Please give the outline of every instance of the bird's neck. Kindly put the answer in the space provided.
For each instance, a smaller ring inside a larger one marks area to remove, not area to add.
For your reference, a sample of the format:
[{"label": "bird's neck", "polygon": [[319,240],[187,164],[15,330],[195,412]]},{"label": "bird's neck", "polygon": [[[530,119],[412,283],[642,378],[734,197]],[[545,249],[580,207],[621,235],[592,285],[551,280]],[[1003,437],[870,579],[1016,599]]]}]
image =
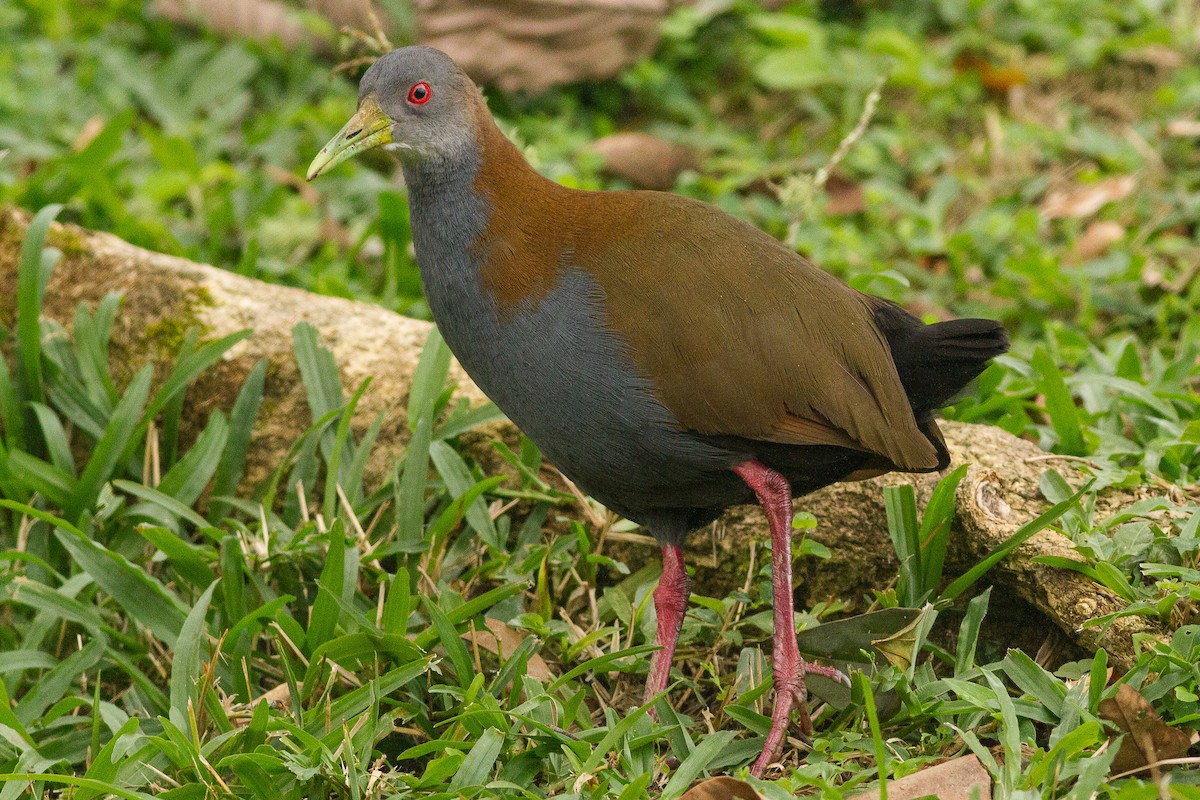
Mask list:
[{"label": "bird's neck", "polygon": [[528,235],[547,220],[546,204],[564,189],[536,172],[496,126],[481,97],[475,110],[475,136],[456,153],[403,167],[408,188],[414,245],[428,300],[436,318],[441,305],[449,316],[474,292],[480,301],[491,299],[494,304],[497,287],[488,278],[497,261],[515,257],[527,242]]}]

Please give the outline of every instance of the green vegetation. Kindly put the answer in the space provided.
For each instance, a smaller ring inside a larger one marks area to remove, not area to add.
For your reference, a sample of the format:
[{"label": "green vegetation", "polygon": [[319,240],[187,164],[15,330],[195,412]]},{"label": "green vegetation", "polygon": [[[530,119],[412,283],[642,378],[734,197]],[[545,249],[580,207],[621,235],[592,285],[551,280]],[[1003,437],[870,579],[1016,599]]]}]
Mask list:
[{"label": "green vegetation", "polygon": [[[276,283],[374,301],[412,316],[427,315],[408,245],[406,201],[386,156],[345,165],[309,189],[302,170],[354,106],[354,84],[306,52],[218,40],[145,17],[143,3],[16,0],[0,5],[0,202],[43,211],[24,242],[17,295],[0,317],[0,799],[71,791],[73,798],[680,797],[693,778],[742,768],[762,745],[769,580],[723,598],[694,596],[681,640],[685,667],[657,724],[636,704],[647,660],[654,570],[631,571],[602,554],[600,530],[557,517],[575,501],[540,481],[534,448],[506,454],[522,479],[487,478],[455,448],[458,435],[493,412],[464,410],[445,388],[448,354],[435,337],[408,403],[414,439],[383,487],[363,480],[379,423],[359,438],[348,424],[363,387],[343,387],[316,330],[298,325],[293,344],[314,419],[269,479],[249,493],[237,493],[267,367],[252,370],[237,400],[180,436],[184,392],[243,335],[212,340],[196,329],[157,331],[174,364],[160,375],[130,363],[114,378],[106,354],[120,299],[78,311],[70,334],[38,314],[57,251],[43,240],[52,216]],[[919,655],[910,663],[883,657],[818,714],[811,753],[774,781],[755,784],[765,797],[847,796],[949,756],[976,753],[1006,798],[1200,798],[1197,746],[1176,763],[1114,777],[1118,730],[1100,706],[1131,686],[1182,736],[1200,727],[1200,314],[1200,115],[1200,9],[1186,0],[852,0],[792,3],[769,13],[744,0],[676,9],[655,55],[604,84],[563,88],[537,98],[491,94],[493,108],[546,174],[577,187],[617,186],[587,146],[602,134],[633,127],[697,149],[703,168],[680,176],[677,189],[750,219],[856,285],[930,314],[986,314],[1004,320],[1015,345],[946,416],[998,425],[1068,458],[1051,463],[1092,483],[1080,498],[1053,468],[1042,479],[1047,524],[1068,535],[1085,561],[1054,564],[1080,571],[1169,632],[1110,682],[1104,652],[1047,668],[1030,654],[980,634],[991,596],[979,568],[948,584],[941,575],[956,472],[919,520],[910,491],[888,491],[891,532],[903,565],[894,588],[873,599]],[[810,649],[864,662],[855,621],[836,620],[804,632]],[[824,187],[813,179],[855,125],[868,94],[887,75],[874,117]],[[1108,518],[1095,512],[1095,493],[1107,487],[1142,488],[1145,499]],[[579,618],[558,614],[557,606],[597,590]],[[806,618],[813,625],[844,605],[834,601]],[[519,517],[491,500],[522,500]],[[821,546],[802,540],[803,555],[821,558]]]}]

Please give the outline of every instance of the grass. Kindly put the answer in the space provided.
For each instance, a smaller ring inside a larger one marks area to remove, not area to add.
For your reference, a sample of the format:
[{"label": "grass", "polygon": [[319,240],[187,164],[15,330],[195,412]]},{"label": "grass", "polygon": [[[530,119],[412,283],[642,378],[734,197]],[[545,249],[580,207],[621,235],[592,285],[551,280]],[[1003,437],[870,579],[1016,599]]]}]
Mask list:
[{"label": "grass", "polygon": [[[726,597],[692,596],[678,678],[656,724],[638,703],[653,624],[654,571],[612,561],[593,525],[555,519],[575,501],[542,482],[535,448],[504,453],[521,479],[486,477],[455,448],[457,437],[496,412],[457,406],[445,383],[450,354],[436,336],[423,355],[408,406],[413,439],[382,487],[362,480],[380,421],[360,435],[348,424],[364,386],[343,386],[318,330],[297,325],[292,342],[313,418],[271,477],[249,491],[238,489],[267,365],[252,370],[232,408],[214,410],[193,440],[179,436],[187,386],[239,340],[184,332],[173,365],[156,381],[133,364],[126,384],[109,372],[108,343],[120,300],[78,310],[69,334],[38,311],[57,254],[43,240],[54,215],[251,276],[427,315],[408,247],[407,204],[384,159],[342,166],[313,190],[300,181],[304,166],[354,106],[354,85],[311,54],[197,36],[144,16],[141,2],[56,4],[19,0],[0,9],[0,200],[40,212],[23,246],[14,317],[0,338],[0,797],[387,797],[676,798],[701,775],[742,772],[766,733],[768,577]],[[834,619],[845,597],[813,612],[802,646],[868,667],[841,696],[828,689],[806,757],[756,787],[765,797],[848,796],[951,756],[975,753],[1005,798],[1200,798],[1196,745],[1156,771],[1120,769],[1120,730],[1104,710],[1129,685],[1173,731],[1200,728],[1200,511],[1194,487],[1200,462],[1196,240],[1200,171],[1194,139],[1172,133],[1200,107],[1197,10],[1187,2],[793,3],[774,13],[740,1],[678,8],[665,23],[659,51],[607,83],[559,89],[537,98],[491,94],[492,106],[545,173],[571,186],[614,187],[587,144],[614,129],[639,128],[698,149],[704,169],[680,176],[677,189],[752,220],[860,288],[904,301],[928,316],[980,313],[1003,319],[1015,345],[947,415],[997,425],[1065,456],[1090,486],[1078,496],[1055,470],[1042,475],[1048,513],[1005,546],[1048,524],[1070,537],[1083,561],[1051,563],[1081,572],[1168,631],[1123,675],[1110,673],[1105,652],[1052,663],[985,635],[992,599],[983,564],[951,580],[942,573],[956,472],[919,516],[910,489],[886,495],[900,570],[870,622],[897,632],[895,648],[871,648],[862,619]],[[819,192],[812,178],[855,124],[881,74],[889,76],[872,120],[834,172],[866,201],[852,213],[833,213],[834,183]],[[1058,216],[1046,211],[1051,193],[1111,192],[1097,209]],[[1109,487],[1139,488],[1144,499],[1104,518],[1094,496]],[[1106,248],[1087,250],[1099,222],[1118,235]],[[803,539],[797,549],[819,559],[820,546]],[[1103,190],[1132,175],[1131,192]]]}]

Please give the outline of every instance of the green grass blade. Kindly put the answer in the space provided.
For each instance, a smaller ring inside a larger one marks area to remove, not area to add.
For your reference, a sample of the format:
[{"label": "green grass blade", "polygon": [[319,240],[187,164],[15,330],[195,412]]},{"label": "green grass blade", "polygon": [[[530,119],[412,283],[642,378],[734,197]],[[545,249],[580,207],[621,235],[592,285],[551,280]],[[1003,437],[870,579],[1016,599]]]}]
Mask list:
[{"label": "green grass blade", "polygon": [[956,653],[954,675],[958,677],[964,677],[966,673],[974,668],[978,642],[983,620],[987,613],[990,599],[991,587],[970,600],[967,610],[960,625]]},{"label": "green grass blade", "polygon": [[[268,359],[260,359],[248,373],[230,412],[229,431],[213,481],[212,495],[217,498],[235,494],[242,477],[253,430],[263,398]],[[215,499],[209,505],[208,518],[213,521],[220,520],[230,512],[230,505],[223,500]]]},{"label": "green grass blade", "polygon": [[1035,373],[1035,385],[1045,400],[1046,412],[1050,419],[1051,425],[1059,439],[1059,450],[1070,455],[1088,455],[1083,433],[1083,426],[1077,407],[1060,370],[1042,347],[1038,347],[1031,358],[1030,363]]},{"label": "green grass blade", "polygon": [[1020,725],[1015,706],[1006,688],[997,676],[988,669],[983,669],[983,675],[994,694],[1000,710],[1000,742],[1003,747],[1004,758],[1000,778],[1001,787],[1009,794],[1016,788],[1022,768],[1022,758]]},{"label": "green grass blade", "polygon": [[433,599],[424,596],[423,602],[432,625],[432,629],[436,634],[451,663],[460,686],[466,688],[474,678],[475,672],[473,664],[466,648],[455,627],[456,623],[452,621]]},{"label": "green grass blade", "polygon": [[332,637],[340,617],[340,607],[338,599],[342,597],[345,586],[346,540],[341,524],[335,524],[328,536],[329,542],[324,564],[318,584],[318,590],[311,609],[305,644],[306,650],[310,654]]},{"label": "green grass blade", "polygon": [[429,333],[412,380],[407,411],[410,429],[415,430],[417,424],[423,415],[432,413],[448,377],[451,358],[451,353],[436,326]]},{"label": "green grass blade", "polygon": [[495,421],[505,419],[505,416],[494,403],[487,402],[473,408],[452,414],[447,420],[434,431],[434,438],[440,440],[450,439],[479,426]]},{"label": "green grass blade", "polygon": [[[371,377],[364,379],[341,412],[341,416],[334,437],[334,442],[326,469],[326,479],[323,499],[324,517],[328,522],[336,518],[338,506],[337,488],[347,476],[343,468],[344,462],[348,466],[352,458],[350,432],[354,413],[360,400],[371,382]],[[343,462],[344,455],[350,457]]]},{"label": "green grass blade", "polygon": [[70,520],[78,520],[82,513],[93,506],[103,484],[108,481],[121,459],[123,453],[132,449],[142,412],[146,404],[153,372],[152,366],[145,366],[133,379],[116,407],[104,433],[94,450],[80,477],[78,487],[64,508],[64,515]]},{"label": "green grass blade", "polygon": [[52,705],[60,701],[69,690],[80,682],[81,676],[98,664],[103,656],[107,642],[103,636],[90,641],[80,649],[73,652],[39,678],[17,704],[14,710],[15,716],[26,726],[36,723]]},{"label": "green grass blade", "polygon": [[[332,352],[318,343],[318,332],[310,323],[299,323],[293,329],[293,343],[296,360],[306,392],[307,400],[314,422],[341,408],[344,402],[340,374]],[[334,434],[326,430],[320,437],[322,451],[327,463],[331,462]]]},{"label": "green grass blade", "polygon": [[199,528],[207,528],[207,521],[189,507],[170,496],[150,487],[122,479],[115,479],[113,483],[114,488],[131,494],[165,510],[175,517]]},{"label": "green grass blade", "polygon": [[1019,546],[1054,522],[1075,505],[1092,484],[1089,482],[1070,497],[1052,507],[1021,527],[998,546],[982,560],[950,584],[940,597],[940,602],[948,602],[956,598],[977,581],[993,566]]},{"label": "green grass blade", "polygon": [[1058,717],[1062,715],[1067,689],[1064,683],[1051,675],[1024,652],[1016,649],[1010,649],[1001,663],[1001,667],[1012,683]]},{"label": "green grass blade", "polygon": [[127,616],[143,625],[167,645],[174,649],[186,616],[180,603],[155,579],[122,556],[82,536],[59,529],[57,537],[81,568],[98,586],[111,595]]},{"label": "green grass blade", "polygon": [[388,584],[388,593],[384,604],[380,628],[386,634],[403,635],[407,633],[408,620],[412,609],[412,595],[410,589],[408,569],[401,566],[392,577]]},{"label": "green grass blade", "polygon": [[357,507],[364,497],[363,480],[367,461],[371,454],[376,440],[385,421],[385,414],[381,411],[376,416],[373,422],[354,449],[354,457],[345,473],[343,489],[352,507]]},{"label": "green grass blade", "polygon": [[[95,746],[99,743],[94,741],[92,750],[95,754],[84,777],[101,783],[111,783],[116,780],[120,769],[133,746],[129,739],[136,741],[139,736],[139,719],[130,717],[103,746]],[[82,788],[73,793],[72,800],[88,800],[101,795],[97,790],[86,788]],[[95,721],[99,722],[100,716],[96,714]],[[97,693],[101,687],[97,683]]]},{"label": "green grass blade", "polygon": [[75,465],[68,437],[57,415],[48,407],[33,400],[29,405],[38,421],[51,463],[58,469],[70,477],[75,478]]},{"label": "green grass blade", "polygon": [[661,795],[662,800],[673,800],[681,796],[696,779],[698,779],[711,762],[719,756],[737,734],[736,731],[719,731],[708,736],[689,754],[681,762],[672,775]]},{"label": "green grass blade", "polygon": [[504,744],[505,738],[503,733],[493,728],[488,728],[482,733],[463,760],[448,787],[451,793],[485,784],[493,771]]},{"label": "green grass blade", "polygon": [[[159,439],[160,457],[163,464],[169,467],[176,464],[179,446],[179,429],[182,417],[186,392],[180,391],[173,394],[162,407]],[[187,331],[176,356],[176,364],[189,358],[195,353],[201,331],[194,327]]]},{"label": "green grass blade", "polygon": [[66,506],[77,491],[78,483],[73,477],[51,464],[21,450],[14,450],[7,456],[6,469],[12,473],[13,479],[31,491],[38,492],[55,505],[61,508]]},{"label": "green grass blade", "polygon": [[151,525],[138,525],[137,532],[159,551],[165,555],[180,576],[196,587],[208,586],[215,578],[215,574],[209,565],[210,557],[206,557],[205,550],[182,539],[175,533],[163,527]]},{"label": "green grass blade", "polygon": [[921,583],[923,590],[917,602],[922,604],[933,596],[942,580],[944,561],[949,542],[950,532],[955,513],[956,490],[968,470],[964,463],[938,482],[924,511],[919,534],[922,570]]},{"label": "green grass blade", "polygon": [[180,357],[150,400],[138,430],[139,434],[144,434],[152,421],[178,393],[183,392],[186,388],[197,376],[220,360],[230,348],[252,335],[251,330],[241,330],[204,344],[184,357]]},{"label": "green grass blade", "polygon": [[214,581],[208,585],[187,615],[181,627],[172,662],[170,682],[170,705],[169,718],[174,725],[182,730],[187,729],[188,713],[189,706],[195,709],[200,708],[199,680],[205,659],[204,654],[207,642],[205,621],[212,596],[218,584]]},{"label": "green grass blade", "polygon": [[98,794],[109,795],[127,800],[159,800],[162,795],[150,794],[126,789],[114,784],[85,777],[47,773],[37,773],[15,772],[0,775],[0,782],[14,781],[28,783],[39,781],[55,784],[78,787],[92,790]]},{"label": "green grass blade", "polygon": [[427,656],[419,660],[396,668],[354,690],[343,695],[328,705],[306,711],[304,715],[304,729],[314,735],[326,728],[335,729],[339,727],[346,721],[361,714],[368,709],[377,697],[387,696],[421,676],[429,672],[434,660],[432,656]]},{"label": "green grass blade", "polygon": [[223,537],[220,544],[220,563],[223,609],[226,620],[237,620],[243,618],[246,613],[245,586],[243,578],[246,556],[242,548],[241,539],[236,535],[230,534]]},{"label": "green grass blade", "polygon": [[215,410],[210,416],[208,424],[187,453],[172,466],[162,478],[157,487],[158,491],[189,507],[193,506],[200,497],[205,487],[215,473],[228,440],[228,425],[223,414]]},{"label": "green grass blade", "polygon": [[5,434],[4,440],[9,446],[14,448],[19,445],[23,447],[28,446],[25,436],[24,418],[21,409],[21,401],[4,356],[0,353],[0,426]]},{"label": "green grass blade", "polygon": [[43,295],[50,271],[45,267],[53,268],[53,257],[45,259],[43,248],[51,224],[63,207],[59,203],[42,208],[35,216],[28,227],[22,246],[18,264],[17,307],[17,331],[22,372],[22,381],[26,399],[45,403],[42,364],[40,314]]},{"label": "green grass blade", "polygon": [[897,592],[901,604],[907,607],[914,607],[924,588],[921,583],[922,571],[920,529],[918,524],[914,491],[912,485],[905,485],[883,488],[889,533],[900,565]]},{"label": "green grass blade", "polygon": [[880,786],[878,791],[880,800],[888,800],[888,786],[887,747],[882,736],[880,722],[876,704],[876,699],[871,684],[870,678],[865,672],[859,671],[852,675],[855,693],[861,696],[871,736]]},{"label": "green grass blade", "polygon": [[[429,449],[430,457],[453,497],[458,498],[470,491],[477,483],[463,459],[445,442],[433,441]],[[502,550],[503,544],[499,539],[499,534],[482,498],[477,496],[467,507],[464,515],[468,525],[491,547]]]},{"label": "green grass blade", "polygon": [[87,314],[88,324],[80,327],[80,316],[86,312],[87,307],[81,302],[74,331],[76,354],[84,385],[97,391],[107,400],[109,409],[119,400],[119,394],[108,364],[108,349],[112,330],[122,298],[118,293],[109,293],[102,300],[93,314]]},{"label": "green grass blade", "polygon": [[422,552],[426,547],[425,526],[425,492],[429,471],[432,420],[430,414],[424,414],[418,422],[405,452],[403,464],[399,477],[394,483],[397,528],[396,547],[399,552],[412,553]]},{"label": "green grass blade", "polygon": [[98,405],[85,387],[71,380],[55,380],[47,389],[49,404],[60,415],[94,440],[98,440],[102,437],[115,404],[110,403],[106,406]]}]

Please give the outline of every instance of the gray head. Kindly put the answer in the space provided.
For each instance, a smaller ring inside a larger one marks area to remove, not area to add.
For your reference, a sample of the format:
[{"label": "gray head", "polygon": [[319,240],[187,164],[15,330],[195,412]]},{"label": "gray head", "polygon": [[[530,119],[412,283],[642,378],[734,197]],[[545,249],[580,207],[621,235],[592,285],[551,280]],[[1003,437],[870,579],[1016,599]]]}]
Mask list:
[{"label": "gray head", "polygon": [[448,55],[433,48],[414,46],[394,50],[377,60],[367,71],[360,82],[358,111],[321,151],[311,165],[308,174],[310,180],[356,154],[380,146],[395,152],[406,165],[435,161],[451,161],[467,152],[475,142],[478,107],[482,102],[477,88]]}]

